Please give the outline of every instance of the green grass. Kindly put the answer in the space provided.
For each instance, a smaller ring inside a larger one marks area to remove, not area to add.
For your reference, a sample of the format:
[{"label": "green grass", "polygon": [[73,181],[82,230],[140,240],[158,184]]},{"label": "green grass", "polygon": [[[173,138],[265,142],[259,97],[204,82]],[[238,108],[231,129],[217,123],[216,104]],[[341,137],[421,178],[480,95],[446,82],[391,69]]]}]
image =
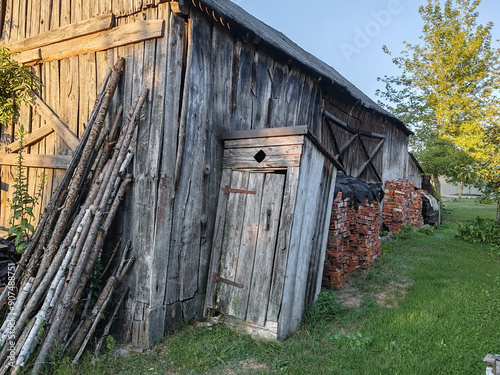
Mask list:
[{"label": "green grass", "polygon": [[[61,363],[58,374],[247,374],[285,373],[290,374],[479,374],[484,373],[483,357],[489,353],[500,353],[500,339],[498,333],[500,322],[500,259],[491,257],[488,245],[470,244],[456,237],[456,222],[448,221],[436,230],[423,230],[406,233],[390,244],[384,244],[383,255],[372,269],[356,276],[349,285],[363,297],[360,307],[342,307],[331,293],[323,294],[317,308],[308,314],[307,323],[285,342],[269,342],[254,340],[248,336],[239,334],[222,325],[195,329],[190,324],[170,336],[147,353],[130,355],[123,358],[111,353],[94,363],[87,358],[77,368]],[[462,220],[476,217],[478,213],[487,217],[495,216],[495,207],[476,206],[472,200],[446,203],[453,213],[453,218]],[[387,303],[379,302],[383,295]]]},{"label": "green grass", "polygon": [[496,219],[496,204],[484,204],[478,203],[477,199],[464,199],[464,198],[459,201],[455,201],[443,202],[444,214],[444,219],[451,220],[470,220],[474,219],[478,216],[483,218],[487,218]]}]

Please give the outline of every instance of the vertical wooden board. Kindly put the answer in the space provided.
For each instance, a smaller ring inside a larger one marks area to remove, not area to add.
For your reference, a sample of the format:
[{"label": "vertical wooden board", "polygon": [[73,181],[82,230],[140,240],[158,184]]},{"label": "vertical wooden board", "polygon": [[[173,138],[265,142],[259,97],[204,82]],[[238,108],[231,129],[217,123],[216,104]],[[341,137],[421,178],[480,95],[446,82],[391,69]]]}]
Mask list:
[{"label": "vertical wooden board", "polygon": [[[159,10],[159,18],[170,18],[168,37],[157,40],[157,70],[160,75],[164,69],[164,81],[163,94],[158,86],[158,102],[163,95],[163,111],[159,113],[153,108],[153,121],[164,124],[161,154],[161,162],[159,166],[158,196],[157,201],[155,228],[153,275],[151,281],[151,298],[152,304],[161,304],[165,303],[166,284],[172,224],[173,208],[175,192],[174,187],[175,162],[177,150],[177,130],[179,115],[179,105],[181,97],[182,64],[183,56],[184,21],[174,13],[170,15],[168,7],[164,3]],[[161,106],[160,101],[156,105]],[[162,55],[166,53],[166,58]]]},{"label": "vertical wooden board", "polygon": [[82,11],[83,13],[82,5],[82,1],[80,0],[71,0],[71,16],[70,14],[71,19],[71,23],[76,23],[85,20],[81,17],[83,16]]},{"label": "vertical wooden board", "polygon": [[302,319],[304,308],[304,300],[307,272],[309,264],[308,260],[311,250],[311,242],[318,191],[316,187],[320,184],[321,174],[311,173],[322,165],[323,155],[313,147],[305,147],[302,158],[297,191],[297,195],[289,247],[289,251],[287,263],[281,310],[278,319],[278,338],[284,339],[295,330]]},{"label": "vertical wooden board", "polygon": [[51,11],[50,22],[49,30],[55,29],[59,27],[60,25],[60,20],[61,2],[64,0],[52,0],[52,6],[50,7]]},{"label": "vertical wooden board", "polygon": [[212,219],[217,209],[217,202],[222,169],[222,164],[223,144],[218,138],[221,131],[230,128],[229,110],[226,113],[227,118],[218,123],[213,122],[214,116],[221,116],[221,113],[214,113],[222,107],[228,108],[229,103],[220,103],[220,100],[229,92],[230,88],[227,84],[227,79],[223,82],[219,81],[221,77],[215,75],[220,74],[220,70],[228,67],[227,63],[222,63],[223,67],[215,67],[215,62],[219,57],[214,47],[217,44],[214,27],[208,26],[211,30],[210,51],[210,62],[206,69],[209,70],[209,88],[206,93],[207,100],[207,104],[209,108],[207,115],[211,120],[207,129],[207,136],[205,152],[205,165],[203,186],[204,192],[204,199],[202,203],[201,220],[201,235],[200,258],[198,275],[198,292],[205,293],[209,271],[210,260],[215,223]]},{"label": "vertical wooden board", "polygon": [[270,292],[272,273],[276,250],[278,229],[280,222],[283,195],[285,180],[285,175],[279,174],[267,173],[265,179],[263,197],[261,207],[257,246],[252,275],[246,320],[261,325],[265,325]]},{"label": "vertical wooden board", "polygon": [[[143,275],[136,280],[138,289],[137,298],[147,300],[151,307],[155,307],[159,305],[151,306],[152,268],[153,268],[155,223],[157,188],[157,178],[159,170],[159,162],[163,125],[161,121],[156,123],[151,121],[151,111],[155,100],[159,100],[156,92],[157,88],[153,81],[155,73],[155,62],[156,40],[151,40],[136,45],[136,63],[142,79],[134,81],[134,92],[138,94],[145,88],[149,89],[148,98],[143,108],[141,120],[138,127],[137,133],[136,148],[133,168],[134,172],[134,203],[133,207],[134,223],[133,230],[134,242],[141,250],[137,256],[136,271],[138,275]],[[161,106],[154,109],[162,110]]]},{"label": "vertical wooden board", "polygon": [[[163,305],[164,293],[164,283],[168,248],[159,250],[156,246],[156,235],[158,232],[156,225],[158,218],[159,207],[158,202],[159,189],[163,188],[161,178],[161,159],[163,147],[169,147],[169,143],[163,144],[164,124],[165,93],[166,89],[167,73],[168,34],[165,38],[160,38],[151,42],[146,42],[145,49],[145,60],[154,62],[154,70],[150,71],[150,77],[146,77],[147,84],[152,90],[150,94],[151,100],[150,113],[149,115],[150,129],[149,140],[150,138],[148,162],[150,165],[150,173],[153,178],[152,190],[150,193],[150,202],[152,205],[152,213],[150,224],[152,228],[149,240],[152,244],[149,246],[150,256],[150,284],[149,288],[150,294],[150,307],[153,308]],[[155,323],[163,327],[160,332],[163,332],[165,315],[157,315]],[[148,9],[147,12],[149,18],[157,17],[157,9]],[[146,69],[153,69],[149,65]]]},{"label": "vertical wooden board", "polygon": [[316,96],[315,83],[309,75],[305,75],[303,85],[303,87],[299,102],[297,116],[297,124],[299,125],[303,124],[312,125],[311,120],[311,114],[318,103],[316,103]]},{"label": "vertical wooden board", "polygon": [[288,255],[290,243],[292,226],[294,215],[300,169],[299,167],[289,167],[287,170],[282,210],[280,225],[278,236],[277,246],[272,277],[270,294],[266,321],[278,322],[281,307]]},{"label": "vertical wooden board", "polygon": [[[52,85],[50,79],[50,63],[45,63],[41,65],[41,69],[40,76],[42,84],[42,99],[47,103],[48,103],[52,89]],[[52,189],[53,173],[53,169],[45,169],[45,173],[47,178],[45,183],[44,188],[42,199],[42,206],[47,208],[50,203],[51,193]],[[51,148],[53,149],[53,141],[54,135],[49,135],[39,142],[38,143],[38,152],[41,154],[48,154],[47,150]],[[46,121],[40,117],[41,119],[41,126],[46,124]]]},{"label": "vertical wooden board", "polygon": [[38,6],[39,8],[38,4],[34,4],[34,2],[30,0],[26,0],[26,3],[24,13],[24,24],[25,22],[24,30],[24,34],[23,38],[27,38],[32,36],[31,35],[32,29],[34,24],[39,25],[39,18],[33,19],[32,16],[32,8]]},{"label": "vertical wooden board", "polygon": [[85,0],[79,0],[80,5],[81,9],[81,16],[82,20],[86,20],[90,18],[91,18],[91,11],[92,13],[91,7],[88,6],[88,2]]},{"label": "vertical wooden board", "polygon": [[[134,182],[131,193],[132,199],[131,213],[132,221],[130,224],[132,241],[134,245],[133,254],[137,259],[132,273],[135,281],[134,294],[134,298],[144,303],[149,303],[149,288],[150,280],[147,272],[149,254],[145,254],[145,247],[152,246],[148,241],[150,235],[150,231],[155,229],[150,227],[149,218],[154,207],[148,206],[151,189],[152,180],[148,174],[148,167],[145,162],[147,157],[149,137],[149,124],[145,124],[144,117],[140,122],[136,130],[133,140],[135,145],[132,169],[134,177]],[[132,56],[128,61],[127,69],[131,68],[130,64],[133,60],[133,73],[131,92],[132,90],[132,103],[142,90],[144,79],[143,74],[145,65],[144,56],[144,43],[137,43],[132,46]],[[144,116],[150,108],[147,100],[140,115]],[[131,74],[131,70],[127,70],[127,74]]]},{"label": "vertical wooden board", "polygon": [[71,24],[71,0],[60,0],[60,22],[59,26],[65,26]]},{"label": "vertical wooden board", "polygon": [[81,138],[86,127],[88,122],[89,116],[89,97],[88,74],[87,76],[88,68],[88,55],[81,55],[77,57],[78,61],[79,73],[78,71],[79,81],[77,89],[79,90],[78,98],[79,96],[79,115],[78,132],[74,134]]},{"label": "vertical wooden board", "polygon": [[[66,103],[62,94],[61,83],[67,77],[63,77],[61,73],[64,75],[64,71],[61,72],[61,62],[55,61],[49,65],[50,73],[50,84],[51,90],[49,96],[49,102],[46,103],[53,109],[56,114],[65,113],[65,109]],[[57,155],[66,155],[70,152],[69,148],[58,134],[57,135],[55,132],[46,137],[47,141],[46,145],[50,147],[46,149],[46,154]],[[52,185],[50,193],[51,197],[58,187],[64,176],[64,171],[54,169],[53,174]],[[48,143],[50,138],[52,138],[52,145]]]},{"label": "vertical wooden board", "polygon": [[20,40],[25,38],[26,32],[26,4],[28,0],[18,0],[18,15],[17,21],[16,40]]},{"label": "vertical wooden board", "polygon": [[97,57],[95,53],[91,53],[87,55],[88,59],[86,63],[87,70],[87,74],[86,78],[87,80],[86,84],[88,89],[87,93],[88,95],[88,103],[89,117],[96,101],[99,88],[97,81],[97,68],[96,70],[97,62]]},{"label": "vertical wooden board", "polygon": [[[43,139],[38,142],[30,147],[30,154],[43,154],[45,149],[45,140]],[[31,107],[32,125],[32,131],[38,129],[42,126],[42,120],[40,115],[38,115]],[[34,213],[35,217],[39,220],[39,218],[45,207],[43,204],[43,197],[45,193],[43,188],[39,201],[35,208]],[[39,65],[33,68],[37,76],[42,80],[43,74],[43,65]],[[41,175],[46,171],[43,169],[36,169],[36,176],[44,177]],[[43,98],[44,94],[43,86],[40,90],[41,97]],[[37,185],[34,189],[38,188],[38,185],[43,183],[38,179],[38,183],[34,184]],[[45,183],[42,184],[45,186]]]},{"label": "vertical wooden board", "polygon": [[[172,241],[167,282],[167,299],[174,298],[188,299],[193,297],[198,287],[198,278],[192,276],[199,271],[201,225],[199,221],[193,221],[192,218],[199,218],[202,213],[202,202],[204,198],[203,179],[206,164],[204,158],[206,147],[206,133],[209,125],[208,110],[206,94],[210,88],[210,79],[209,72],[203,68],[210,64],[211,29],[209,23],[204,17],[193,14],[189,30],[191,35],[189,39],[188,66],[190,67],[186,73],[186,81],[181,119],[185,127],[185,141],[183,149],[182,166],[177,189],[174,211],[174,220]],[[181,287],[178,291],[174,288],[169,290],[168,283],[171,279],[170,275],[180,273],[181,281]]]},{"label": "vertical wooden board", "polygon": [[39,32],[42,33],[48,31],[50,27],[50,24],[52,1],[48,0],[50,1],[41,1],[39,2],[40,6],[40,13]]},{"label": "vertical wooden board", "polygon": [[[246,202],[248,194],[230,193],[227,200],[227,204],[221,252],[220,265],[217,274],[222,278],[234,281],[236,274],[240,246],[242,238],[243,222],[245,214]],[[219,294],[218,308],[223,311],[228,311],[231,305],[235,303],[232,293],[233,287],[220,281],[218,286]],[[233,170],[229,187],[236,189],[248,190],[249,177],[250,173],[246,172],[234,171]]]},{"label": "vertical wooden board", "polygon": [[205,303],[205,309],[213,308],[215,305],[216,284],[211,277],[214,273],[218,273],[221,256],[224,234],[226,216],[227,212],[227,203],[228,195],[224,192],[225,187],[230,185],[231,181],[232,171],[229,169],[224,169],[222,174],[218,202],[217,211],[215,221],[214,237],[213,241],[209,271],[207,285]]},{"label": "vertical wooden board", "polygon": [[4,17],[3,28],[4,29],[0,30],[1,34],[1,38],[2,42],[7,42],[11,41],[11,29],[13,17],[12,6],[12,0],[6,0],[5,10]]},{"label": "vertical wooden board", "polygon": [[304,125],[299,123],[298,122],[298,116],[300,99],[302,95],[303,85],[304,87],[305,74],[301,74],[301,72],[296,68],[292,68],[288,74],[287,86],[285,96],[286,96],[285,119],[285,125],[288,126]]},{"label": "vertical wooden board", "polygon": [[66,106],[67,110],[66,115],[69,121],[66,123],[73,133],[77,135],[81,133],[83,134],[83,129],[80,124],[83,122],[87,123],[87,119],[82,119],[80,116],[80,68],[80,60],[78,56],[68,58],[69,69],[68,73],[70,78],[65,80],[69,83],[68,90],[65,92],[64,99],[67,103]]},{"label": "vertical wooden board", "polygon": [[234,37],[226,30],[219,27],[214,27],[213,30],[211,56],[212,54],[213,90],[213,103],[211,110],[212,126],[217,132],[230,131],[232,127],[231,120],[232,106],[231,102],[232,94],[232,81],[230,78],[232,74],[234,41]]},{"label": "vertical wooden board", "polygon": [[[315,95],[314,104],[311,109],[309,116],[306,122],[310,127],[311,133],[315,135],[318,139],[322,139],[325,135],[323,134],[322,119],[322,99],[323,95],[321,87],[319,84],[315,83],[314,89]],[[329,152],[335,155],[333,149],[327,148]]]},{"label": "vertical wooden board", "polygon": [[[221,132],[231,130],[231,96],[232,80],[227,77],[231,77],[232,67],[234,37],[227,31],[215,26],[212,29],[210,75],[211,73],[211,90],[207,97],[210,102],[209,107],[211,123],[208,129],[205,156],[205,172],[204,181],[205,197],[202,208],[203,226],[202,224],[199,281],[198,290],[203,291],[207,288],[207,281],[212,273],[218,269],[208,271],[209,260],[212,252],[212,241],[214,237],[215,223],[211,218],[217,210],[219,191],[221,183],[223,144],[218,137]],[[212,304],[213,296],[206,299]],[[207,308],[213,306],[207,304]]]},{"label": "vertical wooden board", "polygon": [[288,67],[276,62],[275,62],[272,71],[271,69],[272,81],[272,97],[269,104],[269,114],[267,127],[281,127],[286,125],[286,92],[288,71]]},{"label": "vertical wooden board", "polygon": [[312,149],[310,166],[308,169],[308,182],[307,209],[303,214],[304,223],[299,256],[298,266],[296,270],[296,276],[295,301],[293,307],[293,317],[301,321],[306,307],[305,302],[309,264],[312,254],[313,237],[316,223],[315,220],[317,213],[317,203],[319,199],[321,179],[321,169],[324,161],[324,157],[318,149],[310,142],[306,148],[306,154],[307,148]]},{"label": "vertical wooden board", "polygon": [[249,44],[245,44],[238,40],[234,46],[234,56],[233,61],[238,61],[238,65],[234,64],[236,71],[231,72],[236,76],[235,98],[233,112],[233,130],[238,130],[251,129],[252,115],[252,104],[253,100],[252,85],[252,72],[254,53],[254,51]]},{"label": "vertical wooden board", "polygon": [[306,292],[304,297],[306,308],[311,306],[314,302],[321,288],[321,282],[322,278],[326,246],[326,242],[331,213],[336,174],[336,170],[331,162],[323,157],[323,164],[320,169],[315,172],[321,175],[321,182],[317,188],[320,192],[316,204],[316,211],[314,221],[314,229],[311,246],[311,254],[309,260],[309,266],[307,278]]},{"label": "vertical wooden board", "polygon": [[251,283],[257,243],[258,238],[259,222],[261,214],[261,204],[263,197],[263,192],[265,173],[250,173],[248,189],[256,192],[256,195],[247,195],[244,211],[244,218],[242,224],[242,233],[234,281],[244,286],[240,288],[228,286],[227,291],[231,295],[229,307],[226,313],[245,320]]},{"label": "vertical wooden board", "polygon": [[68,127],[74,134],[78,134],[79,112],[79,94],[78,57],[73,57],[73,58],[62,60],[60,62],[60,74],[61,78],[60,83],[60,111],[57,113],[59,117]]},{"label": "vertical wooden board", "polygon": [[272,95],[272,84],[268,70],[272,68],[272,59],[262,52],[255,51],[256,63],[254,66],[255,71],[253,74],[253,78],[254,82],[252,84],[255,95],[253,99],[253,106],[252,111],[253,115],[252,124],[252,129],[261,129],[265,128],[268,121],[268,118],[270,99]]}]

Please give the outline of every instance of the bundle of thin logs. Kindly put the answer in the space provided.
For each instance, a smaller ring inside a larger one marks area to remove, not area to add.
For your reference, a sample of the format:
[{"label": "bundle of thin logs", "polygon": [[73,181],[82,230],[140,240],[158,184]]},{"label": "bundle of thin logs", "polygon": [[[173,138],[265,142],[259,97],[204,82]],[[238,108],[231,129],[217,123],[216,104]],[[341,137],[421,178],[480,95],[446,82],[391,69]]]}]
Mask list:
[{"label": "bundle of thin logs", "polygon": [[[95,333],[98,322],[119,283],[133,263],[134,257],[127,259],[130,243],[125,246],[103,288],[97,300],[91,298],[92,290],[89,286],[96,270],[95,266],[100,260],[105,239],[132,177],[126,170],[132,158],[131,143],[147,93],[146,88],[135,101],[119,132],[123,107],[119,108],[110,126],[105,126],[108,109],[122,71],[124,61],[121,57],[112,69],[108,70],[83,136],[63,179],[15,271],[17,295],[12,299],[12,289],[6,288],[0,297],[1,312],[4,320],[0,329],[1,361],[0,374],[16,373],[32,359],[32,373],[37,373],[50,359],[57,345],[58,354],[69,353],[74,356],[74,363],[79,359],[87,344]],[[119,306],[125,297],[126,288],[103,334],[108,333]],[[96,350],[102,346],[103,335],[97,345]]]}]

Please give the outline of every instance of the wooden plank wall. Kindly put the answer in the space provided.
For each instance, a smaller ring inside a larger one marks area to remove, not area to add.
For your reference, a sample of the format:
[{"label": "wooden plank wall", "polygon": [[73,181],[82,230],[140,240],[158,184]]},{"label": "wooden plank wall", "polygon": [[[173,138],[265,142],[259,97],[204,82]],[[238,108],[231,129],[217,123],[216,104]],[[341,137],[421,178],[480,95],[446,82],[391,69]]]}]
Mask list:
[{"label": "wooden plank wall", "polygon": [[[321,139],[326,137],[321,121],[321,99],[325,96],[319,83],[298,67],[276,58],[266,47],[247,42],[197,10],[192,9],[189,22],[171,12],[169,3],[108,0],[63,0],[57,3],[37,0],[7,0],[3,39],[11,42],[110,12],[115,13],[117,26],[144,20],[161,19],[166,21],[164,37],[98,52],[83,54],[62,60],[49,62],[33,67],[43,82],[41,96],[76,135],[81,136],[106,70],[119,56],[126,59],[124,73],[112,104],[112,112],[122,103],[126,115],[134,98],[145,85],[151,90],[136,138],[136,157],[132,167],[135,181],[126,198],[123,210],[117,224],[117,234],[133,241],[133,253],[138,259],[125,284],[132,288],[122,319],[122,332],[137,345],[148,346],[157,340],[181,318],[189,319],[202,314],[222,166],[223,146],[218,136],[221,131],[303,125],[307,124],[315,135]],[[30,147],[28,153],[51,155],[70,155],[71,151],[56,133],[52,133]],[[1,166],[0,225],[4,225],[8,215],[6,200],[11,192],[13,167]],[[63,174],[62,170],[44,169],[49,176],[43,198],[42,210]],[[45,121],[29,108],[23,109],[22,120],[31,131],[46,125]],[[8,128],[1,134],[3,144],[10,142],[16,129]],[[28,174],[34,190],[34,178],[42,169],[30,168]],[[307,196],[307,187],[303,186],[302,194]],[[309,264],[299,266],[308,269]]]},{"label": "wooden plank wall", "polygon": [[[34,70],[41,80],[42,84],[40,96],[57,114],[62,121],[77,135],[81,136],[95,100],[98,87],[108,66],[113,64],[118,55],[113,50],[100,53],[91,53],[34,66]],[[16,42],[61,27],[119,10],[117,24],[133,21],[135,17],[128,16],[142,10],[142,2],[122,2],[103,0],[86,1],[80,0],[63,0],[59,2],[32,0],[5,0],[5,14],[2,33],[2,43]],[[37,218],[47,205],[53,192],[64,175],[64,170],[48,168],[28,168],[27,175],[31,194],[34,194],[40,181],[39,177],[43,171],[48,176],[40,202],[35,211]],[[10,212],[7,201],[12,198],[12,186],[15,175],[15,166],[0,165],[0,234],[9,228]],[[25,152],[34,155],[70,155],[71,151],[58,134],[52,133],[36,143],[26,148]],[[45,125],[45,121],[29,107],[22,107],[21,112],[21,119],[26,131],[34,131]],[[0,130],[0,150],[14,140],[17,129],[7,125]]]},{"label": "wooden plank wall", "polygon": [[399,129],[395,127],[388,127],[386,134],[386,141],[384,145],[383,176],[383,181],[394,180],[401,178],[408,178],[408,166],[409,162],[408,145],[408,137]]},{"label": "wooden plank wall", "polygon": [[321,288],[321,281],[328,231],[328,219],[331,213],[335,180],[337,170],[312,143],[309,139],[306,139],[301,167],[299,173],[296,201],[290,237],[290,244],[284,281],[281,309],[278,315],[278,338],[286,338],[297,328],[301,321],[305,310],[315,299]]}]

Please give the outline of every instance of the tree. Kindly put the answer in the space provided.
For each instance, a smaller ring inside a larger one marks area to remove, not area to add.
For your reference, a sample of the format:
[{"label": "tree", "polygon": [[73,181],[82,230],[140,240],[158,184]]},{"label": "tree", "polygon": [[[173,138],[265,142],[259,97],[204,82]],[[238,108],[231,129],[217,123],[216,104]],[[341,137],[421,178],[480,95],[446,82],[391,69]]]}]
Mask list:
[{"label": "tree", "polygon": [[[463,152],[470,157],[459,158],[462,164],[456,166],[450,175],[448,170],[436,170],[449,178],[464,179],[465,174],[457,172],[472,167],[476,170],[484,167],[484,163],[490,161],[496,147],[486,135],[498,127],[499,122],[500,50],[492,47],[491,40],[492,22],[485,26],[477,24],[477,8],[482,0],[447,0],[443,9],[439,0],[428,0],[427,5],[419,7],[419,13],[424,21],[420,45],[404,42],[405,48],[399,57],[393,58],[393,62],[402,72],[401,76],[379,78],[385,85],[385,91],[378,90],[376,94],[391,104],[380,103],[409,125],[417,135],[411,141],[417,155],[422,155],[423,150],[439,147],[444,147],[448,150]],[[428,158],[426,165],[431,170],[436,168]],[[449,143],[436,144],[436,139],[441,139]],[[384,51],[390,55],[390,51],[384,45]]]},{"label": "tree", "polygon": [[464,184],[470,184],[473,182],[470,177],[463,174],[464,166],[471,166],[475,161],[470,155],[459,148],[448,139],[434,137],[428,140],[425,148],[414,154],[419,160],[421,165],[425,171],[433,176],[434,183],[437,194],[440,195],[440,187],[439,176],[445,176],[447,182],[458,184],[460,185],[460,192],[459,197],[460,200]]}]

